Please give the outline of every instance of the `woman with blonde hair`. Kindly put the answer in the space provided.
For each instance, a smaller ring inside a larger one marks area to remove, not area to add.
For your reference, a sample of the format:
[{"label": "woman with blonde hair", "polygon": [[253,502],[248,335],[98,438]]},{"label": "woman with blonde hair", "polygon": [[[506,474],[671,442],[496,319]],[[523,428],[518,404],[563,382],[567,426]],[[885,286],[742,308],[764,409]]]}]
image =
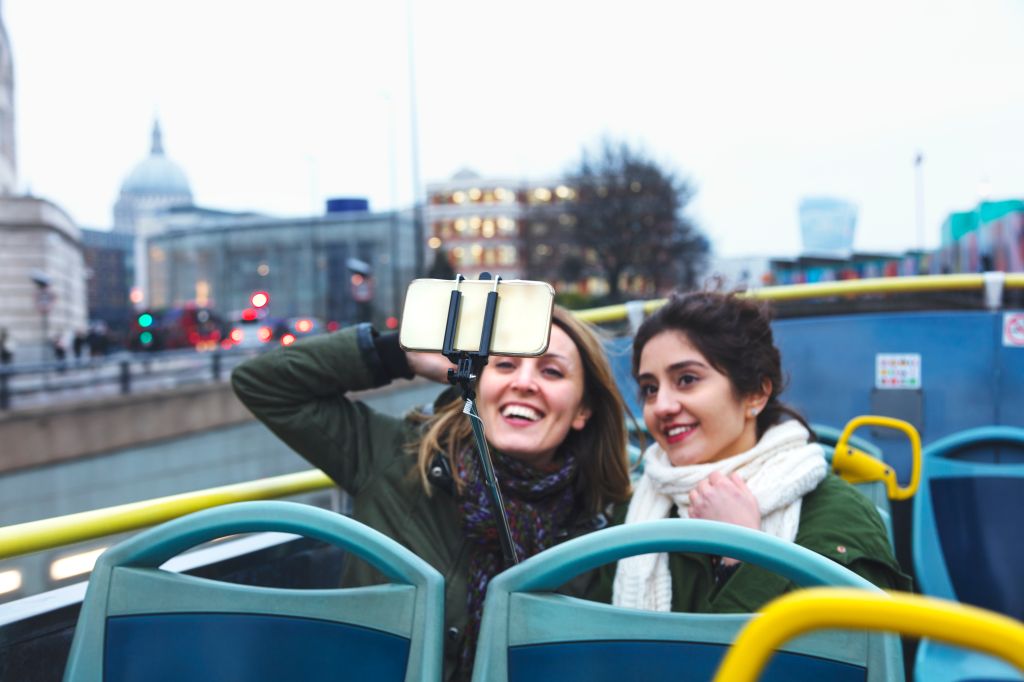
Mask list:
[{"label": "woman with blonde hair", "polygon": [[[231,376],[236,393],[251,411],[294,450],[330,476],[352,496],[354,518],[394,538],[422,557],[446,578],[445,679],[469,679],[485,593],[490,579],[504,568],[494,512],[480,473],[471,428],[458,397],[448,391],[430,413],[414,412],[402,418],[381,414],[345,394],[419,376],[444,383],[450,363],[440,354],[408,353],[399,348],[396,334],[377,334],[367,323],[328,335],[306,339],[242,363]],[[517,554],[524,559],[563,541],[607,525],[608,506],[627,499],[630,485],[626,447],[625,409],[597,335],[563,308],[555,308],[548,351],[539,358],[492,356],[476,382],[477,408],[490,446]],[[346,565],[342,584],[354,586],[385,582],[382,577],[366,564],[354,562]],[[566,587],[568,593],[584,596],[591,588],[589,576]]]}]

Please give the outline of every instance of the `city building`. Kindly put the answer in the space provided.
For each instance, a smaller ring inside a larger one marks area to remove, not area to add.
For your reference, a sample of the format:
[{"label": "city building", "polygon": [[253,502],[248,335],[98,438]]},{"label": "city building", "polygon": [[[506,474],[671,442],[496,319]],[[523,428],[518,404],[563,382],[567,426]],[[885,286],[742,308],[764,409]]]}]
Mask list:
[{"label": "city building", "polygon": [[384,326],[389,317],[399,317],[407,283],[414,277],[415,257],[414,225],[411,213],[371,213],[364,204],[331,201],[325,215],[301,218],[274,218],[263,216],[204,217],[188,225],[173,227],[148,238],[150,306],[157,308],[188,304],[211,307],[230,318],[249,306],[252,293],[265,290],[269,295],[268,313],[276,317],[312,316],[342,325],[369,318]]},{"label": "city building", "polygon": [[14,362],[51,360],[53,342],[70,337],[85,326],[86,317],[83,256],[79,229],[62,209],[50,201],[30,196],[19,196],[16,192],[17,181],[14,130],[15,109],[12,54],[6,29],[0,19],[0,329],[5,329],[15,349]]},{"label": "city building", "polygon": [[124,232],[83,229],[81,231],[86,272],[86,284],[89,321],[102,321],[108,328],[122,330],[130,323],[134,310],[129,294],[134,283],[135,236]]},{"label": "city building", "polygon": [[79,229],[65,212],[53,203],[39,198],[7,196],[0,198],[0,327],[6,328],[16,347],[15,362],[37,362],[52,359],[52,344],[59,341],[66,344],[68,339],[86,327],[85,268]]},{"label": "city building", "polygon": [[799,205],[799,216],[802,244],[802,255],[843,258],[853,253],[853,245],[858,213],[857,206],[848,201],[829,197],[809,197],[802,200]]},{"label": "city building", "polygon": [[563,208],[576,197],[573,189],[556,181],[483,177],[471,170],[462,170],[447,181],[428,184],[425,217],[428,238],[427,246],[435,254],[425,259],[429,263],[439,254],[446,258],[457,273],[473,278],[485,271],[507,278],[530,278],[552,282],[559,291],[583,291],[595,294],[603,293],[607,286],[594,272],[594,254],[579,246],[568,234],[574,220]]}]

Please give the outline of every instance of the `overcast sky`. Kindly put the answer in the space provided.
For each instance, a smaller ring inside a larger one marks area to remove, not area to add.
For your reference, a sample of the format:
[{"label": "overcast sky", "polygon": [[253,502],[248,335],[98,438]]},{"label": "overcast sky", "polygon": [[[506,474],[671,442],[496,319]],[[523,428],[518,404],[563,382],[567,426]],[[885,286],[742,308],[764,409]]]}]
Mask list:
[{"label": "overcast sky", "polygon": [[925,245],[937,244],[940,224],[948,211],[970,209],[980,197],[1024,198],[1024,0],[692,1],[620,1],[332,0],[4,0],[2,12],[14,53],[19,176],[22,187],[59,204],[83,227],[108,228],[121,181],[148,154],[153,115],[159,112],[167,155],[184,167],[199,205],[298,216],[320,211],[327,196],[368,196],[374,209],[408,204],[412,197],[407,16],[412,6],[421,183],[443,180],[465,166],[488,176],[555,177],[604,136],[631,142],[696,185],[697,195],[689,210],[720,255],[795,255],[799,250],[797,207],[802,196],[827,195],[853,200],[861,209],[855,245],[860,250],[900,250],[917,246],[914,156],[923,152]]}]

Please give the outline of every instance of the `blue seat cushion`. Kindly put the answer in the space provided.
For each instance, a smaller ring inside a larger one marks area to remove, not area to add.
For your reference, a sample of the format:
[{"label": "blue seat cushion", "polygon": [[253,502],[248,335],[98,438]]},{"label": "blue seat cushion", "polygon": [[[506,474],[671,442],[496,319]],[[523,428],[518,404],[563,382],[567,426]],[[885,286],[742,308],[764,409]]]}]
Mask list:
[{"label": "blue seat cushion", "polygon": [[409,639],[367,628],[322,620],[254,614],[176,613],[108,617],[104,650],[104,682],[159,682],[245,680],[249,682],[300,680],[307,682],[334,682],[339,679],[404,680],[409,651]]},{"label": "blue seat cushion", "polygon": [[930,483],[935,520],[943,556],[958,600],[1005,614],[1020,620],[1024,619],[1024,582],[1021,578],[1021,568],[1024,564],[1024,544],[1021,540],[1021,520],[1024,516],[1024,478],[996,477],[933,478]]},{"label": "blue seat cushion", "polygon": [[[621,682],[627,680],[670,680],[702,682],[712,679],[727,649],[727,645],[709,643],[636,640],[632,641],[591,641],[515,646],[508,651],[509,682],[537,682],[575,680],[591,682]],[[759,680],[827,680],[831,682],[865,682],[866,668],[815,657],[780,651],[773,656]]]}]

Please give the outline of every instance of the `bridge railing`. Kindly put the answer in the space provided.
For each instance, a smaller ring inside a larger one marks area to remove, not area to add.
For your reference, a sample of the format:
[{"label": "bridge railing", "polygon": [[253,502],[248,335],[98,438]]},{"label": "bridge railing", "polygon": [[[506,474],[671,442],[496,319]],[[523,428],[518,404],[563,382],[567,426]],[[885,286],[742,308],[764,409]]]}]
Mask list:
[{"label": "bridge railing", "polygon": [[0,411],[106,395],[121,395],[172,388],[178,386],[226,380],[232,367],[259,351],[255,349],[234,349],[205,352],[187,349],[172,351],[132,353],[124,352],[102,357],[85,359],[70,359],[52,362],[0,366]]}]

